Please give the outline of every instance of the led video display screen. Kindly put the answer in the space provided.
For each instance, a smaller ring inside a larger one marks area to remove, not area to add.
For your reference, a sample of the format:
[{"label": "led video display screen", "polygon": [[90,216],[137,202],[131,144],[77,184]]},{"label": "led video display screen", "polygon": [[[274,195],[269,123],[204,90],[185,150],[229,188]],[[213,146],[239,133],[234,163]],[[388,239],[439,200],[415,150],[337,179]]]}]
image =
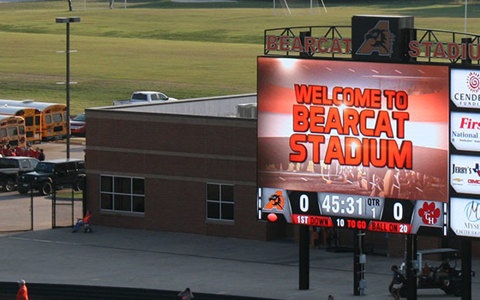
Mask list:
[{"label": "led video display screen", "polygon": [[[297,210],[311,216],[330,215],[375,220],[390,220],[414,226],[416,220],[425,225],[441,226],[439,219],[444,210],[442,203],[448,202],[449,83],[449,68],[445,66],[417,65],[287,58],[258,57],[258,186],[264,189],[263,201],[259,206],[265,212],[278,210],[270,208],[268,198],[276,193],[285,201],[286,213],[282,210],[288,222],[302,223],[301,219],[295,220]],[[430,214],[435,218],[424,217]]]}]

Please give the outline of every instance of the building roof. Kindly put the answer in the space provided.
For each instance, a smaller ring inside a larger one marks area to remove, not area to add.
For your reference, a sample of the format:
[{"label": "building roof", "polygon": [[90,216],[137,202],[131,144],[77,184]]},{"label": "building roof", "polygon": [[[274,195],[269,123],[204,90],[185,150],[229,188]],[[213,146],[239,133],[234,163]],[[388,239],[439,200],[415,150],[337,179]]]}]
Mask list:
[{"label": "building roof", "polygon": [[225,96],[185,99],[176,101],[166,102],[143,103],[141,104],[137,103],[126,105],[93,108],[88,110],[111,110],[125,112],[158,113],[167,114],[200,116],[221,117],[244,118],[256,118],[256,108],[257,96],[254,92],[253,94],[229,95]]}]

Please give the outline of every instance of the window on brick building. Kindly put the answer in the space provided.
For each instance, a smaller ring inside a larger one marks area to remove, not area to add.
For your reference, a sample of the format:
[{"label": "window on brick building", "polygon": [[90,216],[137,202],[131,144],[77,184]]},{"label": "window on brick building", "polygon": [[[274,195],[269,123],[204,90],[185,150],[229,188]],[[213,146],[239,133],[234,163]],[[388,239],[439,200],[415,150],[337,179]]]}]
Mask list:
[{"label": "window on brick building", "polygon": [[144,178],[118,176],[100,175],[100,206],[102,210],[106,210],[128,212],[134,212],[145,213],[145,187]]},{"label": "window on brick building", "polygon": [[207,183],[206,202],[207,200],[207,219],[234,221],[234,186],[232,185],[221,184]]}]

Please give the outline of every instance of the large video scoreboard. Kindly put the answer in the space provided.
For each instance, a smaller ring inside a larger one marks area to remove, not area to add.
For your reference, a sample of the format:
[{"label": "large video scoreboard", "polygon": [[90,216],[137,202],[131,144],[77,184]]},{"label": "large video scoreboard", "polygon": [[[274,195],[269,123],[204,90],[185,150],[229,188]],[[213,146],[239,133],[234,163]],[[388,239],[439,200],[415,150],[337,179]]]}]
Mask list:
[{"label": "large video scoreboard", "polygon": [[288,222],[297,224],[411,234],[416,234],[422,229],[446,234],[448,222],[450,151],[450,67],[440,65],[402,64],[273,57],[258,57],[258,64],[258,204],[258,219],[265,219],[272,213]]}]

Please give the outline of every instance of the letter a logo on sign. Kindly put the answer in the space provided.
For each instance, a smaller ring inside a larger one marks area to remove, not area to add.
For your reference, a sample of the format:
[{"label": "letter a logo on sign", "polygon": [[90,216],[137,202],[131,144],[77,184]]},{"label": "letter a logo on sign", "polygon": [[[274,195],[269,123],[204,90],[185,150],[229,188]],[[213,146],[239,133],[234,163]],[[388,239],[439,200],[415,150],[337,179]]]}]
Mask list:
[{"label": "letter a logo on sign", "polygon": [[279,211],[282,211],[284,207],[284,198],[282,194],[282,191],[276,191],[276,193],[270,196],[268,200],[270,200],[264,208],[265,209],[271,209],[275,208]]},{"label": "letter a logo on sign", "polygon": [[374,28],[370,29],[365,35],[365,38],[362,44],[358,49],[355,54],[360,55],[370,55],[375,52],[382,56],[391,56],[393,52],[393,43],[395,38],[394,34],[390,31],[389,26],[389,21],[385,20],[381,20],[377,22]]}]

